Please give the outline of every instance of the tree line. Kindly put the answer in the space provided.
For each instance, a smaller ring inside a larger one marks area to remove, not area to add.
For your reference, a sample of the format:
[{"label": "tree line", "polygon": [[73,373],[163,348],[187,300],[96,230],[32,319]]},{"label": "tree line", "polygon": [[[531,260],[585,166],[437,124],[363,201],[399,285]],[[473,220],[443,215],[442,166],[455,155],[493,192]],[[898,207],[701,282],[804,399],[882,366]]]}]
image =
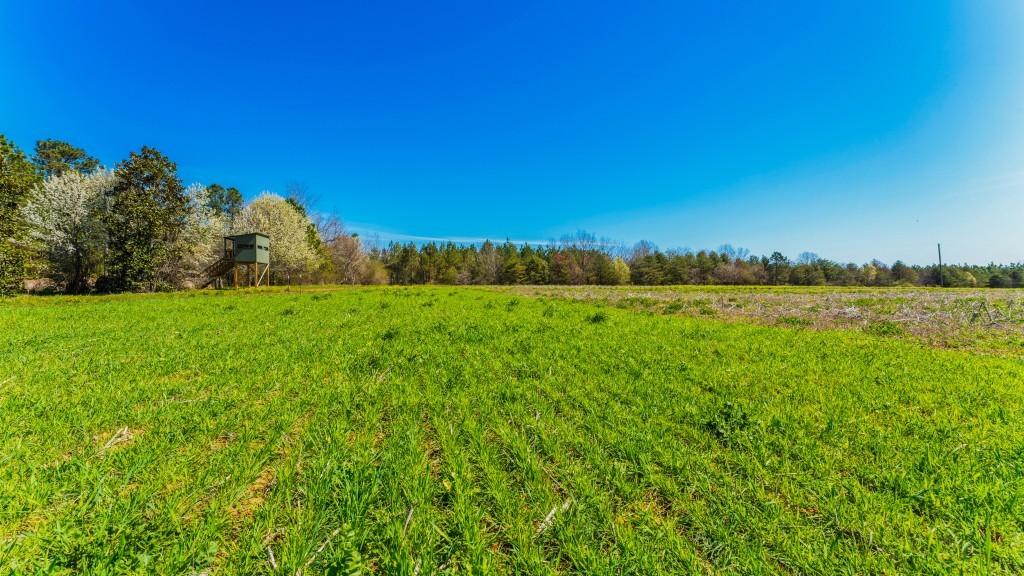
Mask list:
[{"label": "tree line", "polygon": [[507,241],[502,244],[463,245],[452,243],[392,243],[382,249],[372,248],[371,257],[382,262],[387,270],[390,282],[397,284],[452,284],[687,285],[922,286],[1024,288],[1024,263],[1008,265],[943,265],[941,272],[937,265],[917,266],[897,261],[890,266],[877,260],[864,264],[834,262],[806,252],[793,261],[779,252],[766,256],[749,255],[749,251],[726,245],[717,250],[660,250],[649,242],[638,242],[633,248],[598,239],[584,231],[544,246],[517,245]]},{"label": "tree line", "polygon": [[202,284],[204,271],[221,256],[221,237],[259,231],[271,237],[271,274],[273,283],[446,284],[525,284],[674,285],[681,284],[897,286],[1024,287],[1024,264],[996,265],[909,266],[901,262],[839,263],[806,252],[793,261],[778,252],[762,257],[727,245],[715,250],[661,250],[647,241],[629,247],[582,231],[541,246],[511,243],[367,243],[346,231],[339,218],[315,211],[316,201],[300,183],[289,184],[284,195],[264,192],[246,203],[238,188],[216,184],[184,184],[177,174],[177,165],[157,149],[143,147],[109,169],[80,148],[59,140],[39,140],[30,155],[0,134],[0,296],[34,288],[72,293],[146,291],[192,288]]},{"label": "tree line", "polygon": [[0,134],[0,296],[36,287],[69,293],[151,291],[192,288],[205,279],[202,273],[221,256],[222,237],[260,231],[272,237],[272,279],[276,282],[386,282],[386,275],[379,263],[371,262],[356,236],[347,234],[338,219],[312,214],[308,195],[300,185],[290,185],[287,197],[266,191],[246,204],[238,188],[216,184],[184,184],[177,174],[177,165],[157,149],[144,146],[108,170],[81,148],[56,140],[40,140],[28,155],[5,136]]}]

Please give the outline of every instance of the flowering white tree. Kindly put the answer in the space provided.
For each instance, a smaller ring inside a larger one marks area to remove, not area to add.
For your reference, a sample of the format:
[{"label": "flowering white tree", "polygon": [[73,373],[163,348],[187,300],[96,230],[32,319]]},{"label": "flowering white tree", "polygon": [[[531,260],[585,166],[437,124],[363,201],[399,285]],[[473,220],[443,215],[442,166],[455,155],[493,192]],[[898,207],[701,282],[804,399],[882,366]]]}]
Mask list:
[{"label": "flowering white tree", "polygon": [[211,194],[209,188],[197,183],[189,186],[185,189],[186,207],[174,250],[170,251],[173,256],[161,267],[160,274],[163,280],[177,287],[190,287],[190,282],[198,277],[205,268],[219,257],[219,249],[223,235],[228,232],[228,219],[225,214],[211,207]]},{"label": "flowering white tree", "polygon": [[310,273],[315,269],[319,262],[317,254],[310,244],[309,234],[311,229],[311,221],[283,197],[265,191],[246,206],[236,220],[232,229],[233,234],[244,234],[258,232],[269,236],[271,240],[271,271],[276,274],[285,276],[289,282],[295,277]]},{"label": "flowering white tree", "polygon": [[49,178],[37,187],[30,202],[24,208],[24,215],[29,224],[32,236],[48,259],[53,279],[66,285],[66,291],[77,293],[87,292],[89,276],[101,262],[107,239],[102,219],[105,207],[105,199],[115,180],[115,173],[102,168],[86,176],[74,170]]}]

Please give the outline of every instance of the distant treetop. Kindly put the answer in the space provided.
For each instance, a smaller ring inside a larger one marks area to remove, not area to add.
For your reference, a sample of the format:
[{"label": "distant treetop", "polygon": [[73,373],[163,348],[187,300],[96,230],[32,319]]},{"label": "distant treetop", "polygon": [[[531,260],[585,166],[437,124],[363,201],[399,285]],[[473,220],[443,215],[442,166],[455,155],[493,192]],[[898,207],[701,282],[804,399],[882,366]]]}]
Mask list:
[{"label": "distant treetop", "polygon": [[82,149],[60,140],[48,139],[37,141],[34,155],[32,159],[38,172],[44,177],[59,176],[66,171],[74,170],[84,174],[88,174],[94,171],[99,165],[99,160],[89,155]]}]

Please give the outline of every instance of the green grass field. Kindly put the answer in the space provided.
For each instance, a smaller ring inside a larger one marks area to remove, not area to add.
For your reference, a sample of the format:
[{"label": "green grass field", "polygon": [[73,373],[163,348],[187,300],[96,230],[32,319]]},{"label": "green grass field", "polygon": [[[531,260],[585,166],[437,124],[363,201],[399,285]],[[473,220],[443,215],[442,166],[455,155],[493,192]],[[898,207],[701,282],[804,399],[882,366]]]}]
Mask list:
[{"label": "green grass field", "polygon": [[150,296],[25,298],[0,302],[0,573],[312,574],[553,573],[622,574],[1010,573],[1024,571],[1024,364],[1016,356],[990,356],[855,330],[773,326],[467,288],[426,287],[252,292],[198,292]]}]

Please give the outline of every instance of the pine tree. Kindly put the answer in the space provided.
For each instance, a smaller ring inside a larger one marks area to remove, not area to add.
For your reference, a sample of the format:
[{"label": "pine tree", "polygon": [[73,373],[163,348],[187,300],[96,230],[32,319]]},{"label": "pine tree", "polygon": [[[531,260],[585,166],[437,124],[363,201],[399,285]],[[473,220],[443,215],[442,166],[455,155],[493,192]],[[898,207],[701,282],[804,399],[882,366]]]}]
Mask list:
[{"label": "pine tree", "polygon": [[32,160],[38,170],[43,177],[48,178],[59,176],[66,172],[76,171],[84,175],[88,175],[97,169],[100,161],[90,156],[82,149],[60,140],[48,139],[37,141],[34,155]]}]

